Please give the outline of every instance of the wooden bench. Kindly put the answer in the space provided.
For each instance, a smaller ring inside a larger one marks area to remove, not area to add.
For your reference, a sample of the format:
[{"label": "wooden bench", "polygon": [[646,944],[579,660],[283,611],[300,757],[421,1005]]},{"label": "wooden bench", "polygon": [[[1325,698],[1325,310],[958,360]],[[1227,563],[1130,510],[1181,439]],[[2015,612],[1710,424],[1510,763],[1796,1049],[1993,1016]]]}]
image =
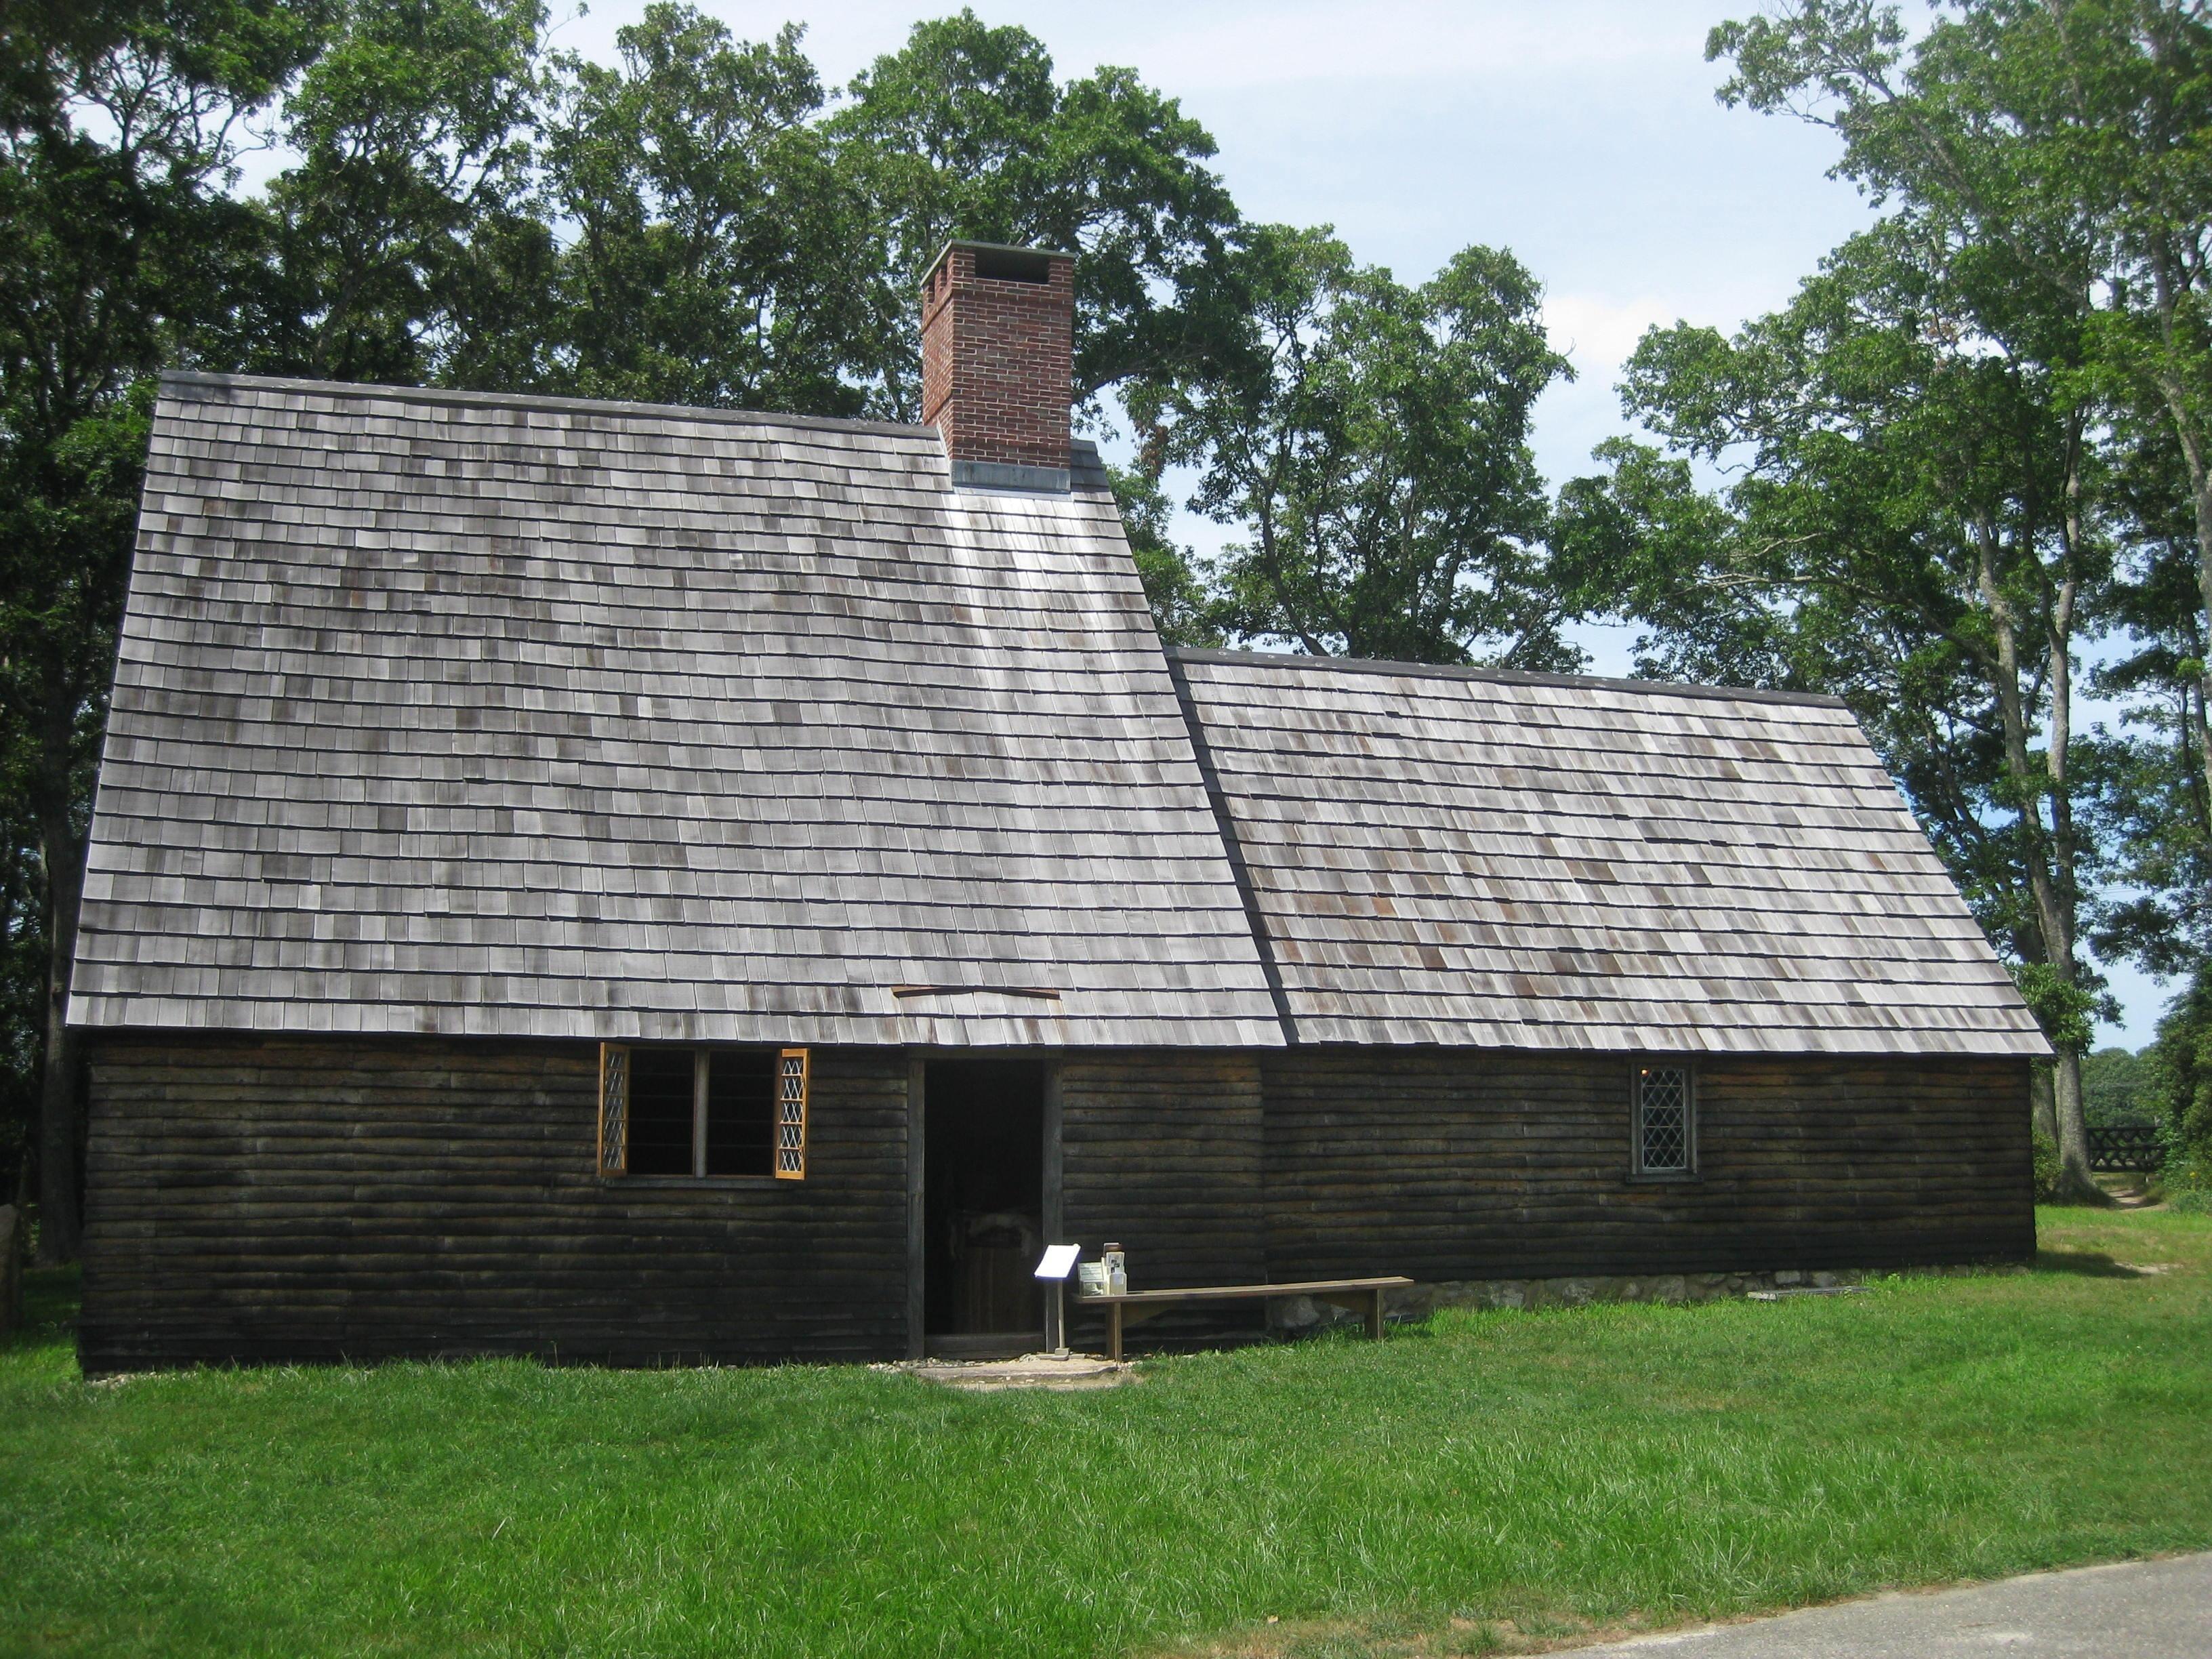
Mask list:
[{"label": "wooden bench", "polygon": [[1139,1322],[1173,1306],[1215,1301],[1262,1300],[1302,1296],[1366,1314],[1369,1336],[1380,1340],[1383,1333],[1383,1300],[1388,1291],[1410,1287],[1415,1281],[1402,1275],[1308,1282],[1158,1290],[1078,1296],[1077,1308],[1103,1307],[1109,1317],[1109,1358],[1119,1362],[1123,1357],[1123,1326]]}]

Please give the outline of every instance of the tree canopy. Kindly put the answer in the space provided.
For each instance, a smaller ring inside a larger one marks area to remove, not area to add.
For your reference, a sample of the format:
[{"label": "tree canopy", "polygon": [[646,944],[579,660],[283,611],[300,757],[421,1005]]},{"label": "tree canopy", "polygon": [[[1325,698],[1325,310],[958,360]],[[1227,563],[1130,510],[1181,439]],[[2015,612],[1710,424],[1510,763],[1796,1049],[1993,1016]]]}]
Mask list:
[{"label": "tree canopy", "polygon": [[1454,663],[1485,658],[1526,668],[1579,665],[1581,657],[1559,634],[1568,617],[1546,574],[1543,548],[1548,503],[1528,443],[1531,407],[1545,387],[1570,373],[1540,325],[1537,283],[1509,253],[1475,246],[1459,253],[1430,282],[1409,289],[1379,269],[1360,267],[1329,233],[1267,226],[1249,232],[1228,264],[1239,302],[1217,373],[1147,386],[1132,404],[1156,436],[1152,456],[1198,470],[1195,508],[1246,535],[1217,569],[1216,624],[1237,636],[1287,641],[1310,653]]},{"label": "tree canopy", "polygon": [[[2002,759],[1983,805],[1947,815],[1913,745],[1893,728],[1885,749],[1914,798],[1971,877],[1965,846],[1992,817],[2009,819],[2003,858],[2018,871],[2017,921],[1990,918],[2022,963],[2022,983],[2059,1046],[2057,1123],[2071,1188],[2089,1191],[2077,1097],[2095,974],[2080,949],[2087,939],[2160,971],[2203,971],[2212,748],[2206,741],[2207,618],[2212,609],[2212,16],[2198,0],[1957,0],[1915,37],[1896,7],[1873,0],[1793,0],[1765,15],[1715,28],[1707,51],[1730,65],[1721,97],[1827,126],[1842,143],[1838,171],[1860,182],[1886,215],[1875,238],[1917,270],[1889,325],[1852,353],[1917,351],[1944,370],[1911,392],[1912,421],[1898,435],[1925,447],[1923,507],[1884,512],[1853,538],[1876,548],[1904,525],[1956,526],[1975,562],[1974,592],[1950,636],[1985,712],[1930,695],[1921,706],[1964,716]],[[1645,406],[1697,416],[1697,374],[1649,341],[1631,385]],[[2118,731],[2076,731],[2076,662],[2092,641],[2118,652],[2095,672],[2094,688],[2133,702]],[[1816,400],[1783,418],[1808,443],[1850,430],[1831,402]],[[1797,310],[1863,258],[1847,247],[1808,286]],[[1763,505],[1753,482],[1735,492],[1734,528],[1753,527]],[[1795,591],[1816,607],[1826,586],[1815,576]]]},{"label": "tree canopy", "polygon": [[[1809,274],[1790,303],[1729,331],[1686,321],[1645,337],[1621,388],[1639,432],[1601,445],[1592,471],[1548,491],[1529,448],[1537,401],[1571,372],[1543,327],[1540,282],[1508,250],[1478,241],[1410,281],[1363,261],[1332,231],[1243,219],[1198,119],[1124,67],[1065,75],[1036,34],[961,13],[922,22],[842,88],[824,85],[796,27],[749,41],[696,6],[659,0],[617,33],[607,62],[551,49],[540,0],[22,0],[0,41],[0,1158],[39,1170],[47,1255],[73,1247],[77,1083],[64,1006],[88,812],[156,373],[191,367],[913,420],[919,415],[918,276],[950,237],[1053,246],[1079,252],[1074,365],[1080,425],[1118,444],[1113,483],[1160,633],[1170,640],[1559,671],[1585,666],[1576,623],[1601,617],[1632,623],[1648,674],[1838,693],[1850,701],[2062,1051],[2045,1118],[2082,1186],[2083,1054],[2113,961],[2193,977],[2147,1070],[2180,1136],[2204,1137],[2212,921],[2212,21],[2202,0],[1954,0],[1917,29],[1880,0],[1793,0],[1711,33],[1723,100],[1823,125],[1881,216]],[[1182,509],[1219,527],[1212,557],[1183,539]],[[276,165],[250,189],[238,167],[254,144]],[[2085,692],[2124,714],[2082,729]]]}]

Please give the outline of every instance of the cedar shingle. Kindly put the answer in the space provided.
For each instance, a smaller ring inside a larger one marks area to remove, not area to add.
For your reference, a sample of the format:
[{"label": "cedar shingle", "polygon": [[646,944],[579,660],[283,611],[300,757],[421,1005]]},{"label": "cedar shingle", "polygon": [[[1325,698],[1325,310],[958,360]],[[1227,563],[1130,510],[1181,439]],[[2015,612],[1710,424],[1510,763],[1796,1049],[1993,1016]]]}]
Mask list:
[{"label": "cedar shingle", "polygon": [[[175,375],[159,407],[94,834],[71,1017],[82,1025],[768,1041],[1246,1046],[1279,1043],[1279,1029],[1101,469],[1086,455],[1067,497],[955,494],[936,434],[924,428]],[[898,1000],[892,986],[981,986],[975,995]],[[1055,1005],[992,991],[1040,985],[1062,993]]]},{"label": "cedar shingle", "polygon": [[[1226,653],[1180,653],[1177,665],[1222,798],[1217,823],[1096,457],[1080,453],[1072,496],[955,494],[938,437],[926,428],[182,375],[169,380],[157,418],[88,871],[71,1018],[84,1025],[992,1045],[1274,1045],[1283,1038],[1221,835],[1231,830],[1298,1037],[1307,1041],[1733,1051],[2044,1053],[2034,1024],[1848,714],[1826,700]],[[897,1000],[902,984],[978,986],[974,995]],[[1055,1005],[1004,994],[1041,985],[1062,992]]]},{"label": "cedar shingle", "polygon": [[1172,653],[1299,1041],[1658,1051],[2048,1054],[2035,1022],[1847,709],[1832,699],[1246,653]]}]

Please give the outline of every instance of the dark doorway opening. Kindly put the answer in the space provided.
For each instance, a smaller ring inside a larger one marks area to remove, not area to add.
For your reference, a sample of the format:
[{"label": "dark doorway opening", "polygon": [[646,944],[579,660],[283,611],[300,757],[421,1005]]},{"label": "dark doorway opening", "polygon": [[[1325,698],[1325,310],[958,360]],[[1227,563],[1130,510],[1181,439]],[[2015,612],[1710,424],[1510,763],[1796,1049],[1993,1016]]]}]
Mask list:
[{"label": "dark doorway opening", "polygon": [[1041,1062],[1011,1060],[929,1061],[924,1087],[924,1322],[932,1351],[941,1352],[1019,1352],[1039,1346],[1042,1334],[1042,1291],[1032,1275],[1044,1241],[1045,1076]]}]

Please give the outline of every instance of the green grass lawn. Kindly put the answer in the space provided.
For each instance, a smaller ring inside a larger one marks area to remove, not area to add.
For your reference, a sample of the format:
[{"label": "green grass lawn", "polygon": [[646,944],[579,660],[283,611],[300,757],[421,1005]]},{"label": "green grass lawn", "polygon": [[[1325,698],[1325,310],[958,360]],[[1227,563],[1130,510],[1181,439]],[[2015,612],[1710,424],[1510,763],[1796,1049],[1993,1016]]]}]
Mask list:
[{"label": "green grass lawn", "polygon": [[1176,1650],[1301,1655],[1475,1653],[1594,1626],[1670,1622],[1925,1583],[2212,1546],[2212,1218],[2054,1210],[2042,1215],[2044,1258],[2034,1273],[1886,1281],[1864,1297],[1443,1316],[1376,1344],[1335,1339],[1154,1362],[1139,1385],[1092,1395],[964,1395],[866,1368],[610,1373],[516,1362],[196,1373],[82,1382],[66,1334],[67,1282],[37,1278],[44,1325],[0,1352],[0,1654],[1060,1655]]}]

